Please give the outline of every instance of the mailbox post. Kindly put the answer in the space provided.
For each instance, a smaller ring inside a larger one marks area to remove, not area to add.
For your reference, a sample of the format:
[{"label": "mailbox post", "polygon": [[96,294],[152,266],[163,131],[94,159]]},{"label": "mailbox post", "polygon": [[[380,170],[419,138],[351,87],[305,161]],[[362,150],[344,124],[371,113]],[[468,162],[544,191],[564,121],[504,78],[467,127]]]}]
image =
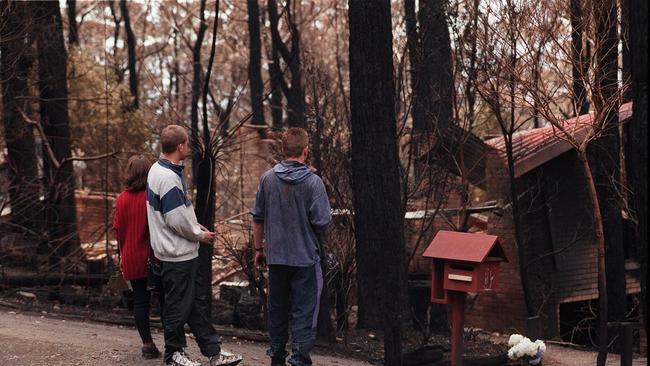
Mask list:
[{"label": "mailbox post", "polygon": [[464,310],[467,292],[486,292],[498,290],[500,263],[508,260],[497,236],[483,234],[446,231],[439,231],[423,254],[423,256],[432,259],[432,271],[431,302],[450,305],[452,314],[451,357],[452,366],[462,366]]}]

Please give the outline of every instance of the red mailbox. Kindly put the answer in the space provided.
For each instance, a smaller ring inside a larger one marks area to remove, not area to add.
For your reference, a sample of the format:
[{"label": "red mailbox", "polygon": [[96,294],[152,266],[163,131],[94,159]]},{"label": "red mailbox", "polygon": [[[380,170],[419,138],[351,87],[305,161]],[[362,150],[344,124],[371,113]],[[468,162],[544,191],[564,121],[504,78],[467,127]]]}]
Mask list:
[{"label": "red mailbox", "polygon": [[497,236],[459,232],[439,231],[423,254],[424,257],[433,258],[431,302],[445,304],[449,302],[448,291],[471,292],[480,292],[497,290],[499,281],[499,263],[507,260]]},{"label": "red mailbox", "polygon": [[452,314],[452,328],[451,341],[452,349],[451,362],[452,366],[462,366],[464,306],[467,292],[479,292],[492,291],[498,289],[499,269],[500,262],[508,260],[497,236],[492,235],[445,231],[439,231],[422,256],[433,259],[432,275],[431,301],[435,303],[450,304]]}]

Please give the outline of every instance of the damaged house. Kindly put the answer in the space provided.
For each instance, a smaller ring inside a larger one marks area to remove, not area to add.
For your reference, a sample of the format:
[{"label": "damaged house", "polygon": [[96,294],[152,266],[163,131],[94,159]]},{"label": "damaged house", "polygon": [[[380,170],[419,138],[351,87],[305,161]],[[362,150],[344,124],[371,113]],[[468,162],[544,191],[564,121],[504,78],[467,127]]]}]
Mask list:
[{"label": "damaged house", "polygon": [[[561,338],[566,341],[588,342],[586,332],[598,298],[597,277],[597,251],[594,239],[587,188],[575,152],[569,143],[555,136],[552,126],[516,132],[513,137],[514,165],[522,231],[521,235],[527,258],[530,293],[536,308],[540,336],[547,338]],[[501,265],[501,289],[497,292],[470,296],[466,319],[467,326],[507,332],[530,332],[519,268],[518,252],[515,246],[515,232],[510,205],[510,187],[504,138],[498,137],[477,143],[475,139],[463,149],[466,154],[479,162],[473,165],[485,170],[469,175],[471,183],[484,189],[486,201],[497,202],[485,217],[485,232],[499,237],[509,261]],[[638,316],[638,295],[640,291],[640,267],[634,242],[632,225],[626,212],[621,210],[624,227],[621,242],[624,246],[626,291],[629,314]],[[585,115],[564,122],[575,125],[573,132],[577,136],[585,132],[591,116]],[[618,117],[621,122],[629,120],[632,114],[631,102],[621,106]],[[645,345],[645,332],[641,330],[641,345]]]}]

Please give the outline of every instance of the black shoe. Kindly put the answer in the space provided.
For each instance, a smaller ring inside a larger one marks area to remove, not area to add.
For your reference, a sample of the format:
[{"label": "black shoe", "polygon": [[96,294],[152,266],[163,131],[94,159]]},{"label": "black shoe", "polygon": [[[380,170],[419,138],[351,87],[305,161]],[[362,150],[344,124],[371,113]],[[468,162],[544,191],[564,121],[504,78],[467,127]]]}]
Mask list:
[{"label": "black shoe", "polygon": [[161,353],[157,348],[155,345],[147,345],[142,347],[142,357],[145,359],[154,359],[159,358],[161,357]]}]

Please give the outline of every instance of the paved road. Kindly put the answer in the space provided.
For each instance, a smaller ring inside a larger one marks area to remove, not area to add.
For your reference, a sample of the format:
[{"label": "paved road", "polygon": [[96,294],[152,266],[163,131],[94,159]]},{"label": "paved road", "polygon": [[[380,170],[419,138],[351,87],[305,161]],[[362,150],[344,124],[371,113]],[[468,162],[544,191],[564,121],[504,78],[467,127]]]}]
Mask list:
[{"label": "paved road", "polygon": [[[114,326],[89,322],[82,322],[52,318],[22,313],[18,311],[8,311],[0,309],[0,360],[2,365],[21,366],[59,366],[88,365],[96,366],[129,365],[163,365],[161,360],[143,360],[140,356],[140,342],[136,331],[131,327]],[[268,365],[268,359],[265,355],[264,345],[249,342],[238,339],[229,338],[224,340],[224,349],[242,354],[245,360],[241,365],[249,366]],[[321,366],[369,366],[369,363],[327,356],[314,355],[314,364]],[[193,339],[188,339],[188,354],[199,360],[200,353]],[[164,343],[162,334],[154,330],[154,340],[160,349]]]}]

